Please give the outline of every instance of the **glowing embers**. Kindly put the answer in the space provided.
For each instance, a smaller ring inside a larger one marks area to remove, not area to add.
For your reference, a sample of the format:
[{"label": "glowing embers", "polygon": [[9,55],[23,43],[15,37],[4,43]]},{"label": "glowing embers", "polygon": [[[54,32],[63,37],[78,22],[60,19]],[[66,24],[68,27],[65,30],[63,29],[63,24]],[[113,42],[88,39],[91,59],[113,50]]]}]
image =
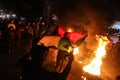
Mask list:
[{"label": "glowing embers", "polygon": [[87,65],[83,67],[83,70],[86,72],[91,73],[89,74],[100,76],[101,72],[100,70],[101,68],[102,62],[102,58],[105,57],[106,53],[106,48],[105,50],[107,43],[108,45],[109,41],[107,37],[106,36],[96,35],[96,39],[98,42],[98,46],[96,50],[94,51],[95,55],[94,59]]}]

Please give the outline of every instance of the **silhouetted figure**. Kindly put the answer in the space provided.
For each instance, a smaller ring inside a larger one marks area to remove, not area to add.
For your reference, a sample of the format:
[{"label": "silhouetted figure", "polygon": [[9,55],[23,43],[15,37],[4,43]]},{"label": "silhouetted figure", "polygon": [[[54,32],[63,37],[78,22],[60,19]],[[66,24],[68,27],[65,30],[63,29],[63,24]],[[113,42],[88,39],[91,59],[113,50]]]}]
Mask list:
[{"label": "silhouetted figure", "polygon": [[[67,41],[69,43],[64,43],[63,48],[64,46],[65,50],[60,50],[59,48],[57,58],[56,65],[55,69],[57,69],[58,65],[59,67],[60,65],[59,72],[55,77],[56,79],[54,80],[66,80],[70,72],[72,63],[74,59],[73,50],[74,47],[72,45],[69,39],[69,38],[66,37],[68,33],[66,33],[68,32],[64,33],[64,35],[63,39]],[[66,67],[62,70],[63,66],[63,61],[66,60],[67,62],[67,63]],[[60,73],[60,74],[59,75],[59,73]]]},{"label": "silhouetted figure", "polygon": [[36,46],[36,45],[40,39],[41,38],[34,38],[32,42],[32,47]]},{"label": "silhouetted figure", "polygon": [[66,80],[71,70],[71,66],[74,59],[74,56],[72,51],[70,54],[69,52],[68,60],[69,58],[67,66],[65,68],[61,74],[61,80]]},{"label": "silhouetted figure", "polygon": [[16,66],[22,69],[22,73],[21,77],[22,75],[22,80],[42,80],[40,79],[44,80],[46,79],[41,79],[45,77],[42,75],[45,75],[44,72],[43,68],[41,68],[42,62],[43,62],[46,55],[47,55],[48,49],[48,48],[42,45],[38,45],[34,46],[31,50],[30,53],[25,55],[17,61],[16,65],[18,65]]},{"label": "silhouetted figure", "polygon": [[63,64],[66,56],[68,55],[66,54],[70,54],[66,51],[60,50],[58,50],[57,61],[56,60],[55,72],[57,72],[61,73],[62,71],[63,65],[65,64]]},{"label": "silhouetted figure", "polygon": [[49,50],[47,46],[46,48],[44,45],[37,45],[35,46],[31,49],[30,54],[32,57],[32,61],[36,63],[35,64],[43,65],[42,64],[42,63]]},{"label": "silhouetted figure", "polygon": [[15,38],[17,37],[16,34],[16,26],[14,22],[15,22],[13,18],[7,26],[8,30],[9,35],[8,33],[9,37],[8,35],[9,39],[8,37],[9,41],[9,53],[14,53],[15,49],[15,44],[17,39]]},{"label": "silhouetted figure", "polygon": [[49,50],[49,46],[47,47],[41,44],[42,45],[35,45],[36,43],[35,41],[35,44],[33,43],[34,44],[29,54],[28,54],[24,56],[19,60],[18,59],[17,66],[20,67],[22,70],[22,80],[66,80],[70,72],[71,68],[72,62],[74,59],[73,53],[72,51],[68,53],[69,52],[64,52],[63,50],[63,53],[67,53],[68,54],[66,57],[66,55],[63,57],[61,58],[64,59],[62,58],[66,59],[67,57],[68,61],[67,66],[66,66],[62,72],[63,73],[54,72],[56,73],[52,72],[51,72],[47,70],[42,66],[45,59],[48,54]]}]

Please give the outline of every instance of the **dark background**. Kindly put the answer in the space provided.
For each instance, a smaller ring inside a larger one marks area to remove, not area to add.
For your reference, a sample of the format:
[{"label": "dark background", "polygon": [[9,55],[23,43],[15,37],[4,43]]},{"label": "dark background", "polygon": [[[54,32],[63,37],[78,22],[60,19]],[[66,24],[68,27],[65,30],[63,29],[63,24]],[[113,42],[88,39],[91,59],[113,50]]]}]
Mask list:
[{"label": "dark background", "polygon": [[120,18],[120,9],[119,0],[0,0],[0,3],[1,7],[6,8],[9,10],[14,12],[18,14],[19,15],[27,16],[30,17],[34,17],[43,15],[44,10],[46,5],[50,5],[51,7],[51,11],[55,12],[58,15],[63,15],[65,12],[75,8],[75,7],[79,5],[83,5],[83,4],[92,6],[97,9],[100,9],[108,11],[113,15],[111,16],[115,16],[116,17],[117,15],[117,18]]},{"label": "dark background", "polygon": [[7,11],[15,12],[17,15],[29,17],[33,17],[37,16],[42,15],[44,3],[44,0],[38,0],[40,1],[36,0],[31,0],[33,1],[29,0],[1,0],[0,3],[1,7],[4,7],[2,8],[9,10]]}]

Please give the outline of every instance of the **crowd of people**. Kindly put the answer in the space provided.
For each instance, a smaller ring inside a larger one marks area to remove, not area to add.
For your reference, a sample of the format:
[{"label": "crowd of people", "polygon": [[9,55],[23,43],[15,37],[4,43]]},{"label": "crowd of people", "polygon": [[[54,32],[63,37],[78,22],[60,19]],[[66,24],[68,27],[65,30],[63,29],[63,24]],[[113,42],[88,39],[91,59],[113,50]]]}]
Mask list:
[{"label": "crowd of people", "polygon": [[[29,52],[32,46],[32,44],[34,40],[42,38],[44,35],[49,35],[49,34],[45,26],[46,24],[43,22],[39,20],[30,21],[26,20],[27,21],[23,20],[20,20],[13,19],[9,20],[4,20],[0,22],[0,39],[2,43],[2,40],[6,42],[5,43],[7,42],[6,46],[8,46],[8,51],[9,53],[13,53],[15,52],[15,48],[16,46],[19,47],[23,47],[25,49],[26,53],[30,53]],[[51,30],[51,27],[50,28]],[[49,31],[49,28],[48,29]]]},{"label": "crowd of people", "polygon": [[[48,79],[55,80],[66,80],[67,77],[71,69],[71,65],[74,58],[72,57],[74,57],[72,51],[69,57],[68,63],[64,70],[60,73],[56,72],[57,71],[53,72],[50,72],[46,70],[42,67],[42,62],[43,64],[44,59],[49,51],[49,47],[47,47],[43,45],[36,45],[39,39],[40,40],[43,36],[48,35],[56,35],[56,25],[50,26],[46,28],[46,27],[45,23],[39,20],[33,21],[28,21],[20,20],[10,19],[12,20],[7,20],[1,21],[0,26],[0,42],[4,44],[0,46],[3,48],[3,45],[5,46],[5,42],[8,49],[7,52],[10,54],[12,54],[16,52],[16,46],[17,48],[21,48],[25,51],[25,55],[20,58],[16,63],[16,66],[22,69],[21,78],[19,79],[24,80],[40,80],[40,79],[44,80]],[[56,68],[60,65],[61,64],[57,64]],[[61,54],[62,54],[65,52],[63,51]]]}]

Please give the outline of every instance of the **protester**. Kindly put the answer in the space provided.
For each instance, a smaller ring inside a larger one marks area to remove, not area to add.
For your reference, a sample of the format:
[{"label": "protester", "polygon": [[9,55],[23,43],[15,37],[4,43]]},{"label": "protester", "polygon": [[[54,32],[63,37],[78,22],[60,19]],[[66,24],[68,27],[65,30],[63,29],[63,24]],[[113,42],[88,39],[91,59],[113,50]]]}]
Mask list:
[{"label": "protester", "polygon": [[8,29],[8,33],[9,37],[8,35],[9,39],[8,37],[9,41],[9,53],[14,53],[15,51],[16,37],[17,39],[16,30],[16,26],[14,22],[16,21],[13,19],[12,19],[8,25],[7,27]]},{"label": "protester", "polygon": [[30,22],[28,22],[24,29],[24,31],[22,37],[22,44],[23,48],[27,54],[28,52],[29,54],[31,47],[32,49],[32,42],[34,34],[32,27]]},{"label": "protester", "polygon": [[56,62],[55,70],[56,72],[57,68],[59,68],[58,72],[61,73],[62,69],[64,64],[63,65],[64,60],[68,61],[67,60],[66,58],[73,49],[72,45],[69,39],[66,37],[67,33],[65,33],[63,38],[61,40],[63,39],[67,41],[67,43],[65,43],[63,47],[64,47],[64,50],[60,49],[58,49],[57,59]]}]

